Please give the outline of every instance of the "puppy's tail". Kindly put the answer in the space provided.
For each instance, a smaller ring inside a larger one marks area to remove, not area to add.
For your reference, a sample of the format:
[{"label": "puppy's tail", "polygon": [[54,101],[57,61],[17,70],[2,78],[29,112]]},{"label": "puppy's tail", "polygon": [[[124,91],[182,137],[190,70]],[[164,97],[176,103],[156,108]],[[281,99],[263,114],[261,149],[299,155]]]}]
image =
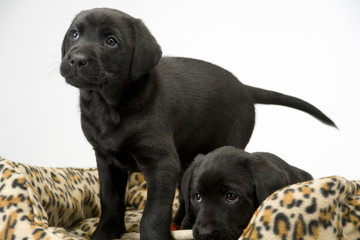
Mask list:
[{"label": "puppy's tail", "polygon": [[269,104],[280,105],[289,107],[297,109],[305,112],[311,115],[319,120],[325,124],[337,128],[337,127],[333,121],[317,108],[309,103],[305,101],[295,97],[268,90],[263,89],[250,86],[247,86],[248,90],[252,97],[255,103],[264,104]]}]

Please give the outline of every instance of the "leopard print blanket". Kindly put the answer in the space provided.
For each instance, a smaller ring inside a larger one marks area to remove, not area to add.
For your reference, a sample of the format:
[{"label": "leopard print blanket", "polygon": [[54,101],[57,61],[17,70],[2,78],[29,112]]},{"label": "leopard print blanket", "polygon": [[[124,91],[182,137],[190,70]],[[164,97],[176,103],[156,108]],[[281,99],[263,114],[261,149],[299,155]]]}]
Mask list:
[{"label": "leopard print blanket", "polygon": [[[35,167],[6,160],[0,157],[0,240],[14,240],[18,239],[29,240],[48,240],[52,239],[81,240],[89,239],[96,227],[100,213],[98,173],[96,169],[62,168],[53,168]],[[274,193],[266,199],[254,214],[252,219],[240,238],[241,240],[262,239],[360,239],[360,181],[349,181],[341,177],[328,177],[311,181],[291,185]],[[146,183],[142,175],[138,173],[132,173],[129,178],[126,200],[127,209],[125,219],[127,232],[139,232],[139,223],[146,200]],[[178,207],[177,196],[174,201],[173,212],[175,213]],[[138,234],[128,235],[123,238],[128,239],[138,238]]]},{"label": "leopard print blanket", "polygon": [[254,214],[248,226],[243,233],[239,240],[274,239],[334,239],[341,240],[345,239],[360,240],[360,181],[349,181],[342,177],[333,176],[292,185],[275,192],[264,201]]},{"label": "leopard print blanket", "polygon": [[[0,157],[0,240],[15,240],[19,239],[34,240],[48,240],[59,239],[72,240],[82,240],[89,239],[96,228],[100,214],[99,186],[97,169],[63,168],[35,167],[24,164],[12,162]],[[127,210],[125,216],[125,221],[127,232],[139,232],[139,224],[146,201],[146,183],[143,176],[139,173],[132,173],[129,177],[126,195],[126,202]],[[175,196],[173,207],[173,211],[176,212],[178,205],[178,195]]]}]

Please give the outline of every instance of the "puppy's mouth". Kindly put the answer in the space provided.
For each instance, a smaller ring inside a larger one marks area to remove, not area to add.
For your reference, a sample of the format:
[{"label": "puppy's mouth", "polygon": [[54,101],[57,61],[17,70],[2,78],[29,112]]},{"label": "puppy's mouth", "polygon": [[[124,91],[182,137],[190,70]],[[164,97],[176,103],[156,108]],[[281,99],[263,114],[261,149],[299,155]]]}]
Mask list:
[{"label": "puppy's mouth", "polygon": [[97,89],[102,88],[107,85],[108,85],[109,82],[107,78],[105,79],[102,77],[95,75],[93,76],[83,77],[76,75],[71,75],[66,77],[64,76],[67,83],[75,87],[85,89],[87,88],[92,89]]},{"label": "puppy's mouth", "polygon": [[64,61],[61,65],[60,70],[61,75],[64,77],[67,83],[75,87],[83,89],[97,89],[102,88],[107,85],[109,84],[110,74],[104,71],[100,70],[97,71],[91,68],[78,69],[71,67],[71,65],[65,62]]},{"label": "puppy's mouth", "polygon": [[216,230],[212,229],[205,231],[207,235],[203,235],[200,227],[195,225],[193,229],[194,239],[197,240],[203,239],[214,240],[236,240],[240,237],[243,232],[243,228],[241,226],[240,229],[236,228],[231,228],[234,226],[229,226],[231,227],[230,229],[226,229]]}]

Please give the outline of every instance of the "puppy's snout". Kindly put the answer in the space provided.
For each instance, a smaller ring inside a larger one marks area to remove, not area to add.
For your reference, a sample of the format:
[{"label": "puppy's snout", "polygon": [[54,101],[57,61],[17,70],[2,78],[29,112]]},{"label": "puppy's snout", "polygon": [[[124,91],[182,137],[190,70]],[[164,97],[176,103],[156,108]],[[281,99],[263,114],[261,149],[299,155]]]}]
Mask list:
[{"label": "puppy's snout", "polygon": [[196,228],[195,227],[196,234],[195,232],[196,239],[201,240],[207,240],[214,239],[214,232],[213,228],[210,225],[204,224],[203,225]]},{"label": "puppy's snout", "polygon": [[80,68],[88,64],[88,60],[86,56],[83,54],[75,53],[77,54],[72,54],[70,57],[70,62],[69,60],[70,65],[74,68]]}]

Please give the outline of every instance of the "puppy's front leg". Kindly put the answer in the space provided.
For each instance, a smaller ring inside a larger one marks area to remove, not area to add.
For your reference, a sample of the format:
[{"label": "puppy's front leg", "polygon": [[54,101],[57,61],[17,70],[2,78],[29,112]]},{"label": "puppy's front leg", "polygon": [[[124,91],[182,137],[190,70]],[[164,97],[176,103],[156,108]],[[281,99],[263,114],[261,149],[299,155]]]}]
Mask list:
[{"label": "puppy's front leg", "polygon": [[179,163],[176,157],[167,156],[163,158],[152,158],[148,163],[143,166],[143,171],[148,188],[148,192],[146,205],[140,225],[140,240],[171,240],[170,227],[172,212],[172,207],[176,186],[176,182],[179,172]]},{"label": "puppy's front leg", "polygon": [[90,239],[97,240],[107,240],[119,238],[125,231],[124,215],[125,213],[125,205],[124,200],[128,175],[127,171],[113,164],[113,160],[107,158],[103,155],[97,152],[96,153],[97,166],[99,174],[100,188],[101,215],[99,223],[96,230]]}]

